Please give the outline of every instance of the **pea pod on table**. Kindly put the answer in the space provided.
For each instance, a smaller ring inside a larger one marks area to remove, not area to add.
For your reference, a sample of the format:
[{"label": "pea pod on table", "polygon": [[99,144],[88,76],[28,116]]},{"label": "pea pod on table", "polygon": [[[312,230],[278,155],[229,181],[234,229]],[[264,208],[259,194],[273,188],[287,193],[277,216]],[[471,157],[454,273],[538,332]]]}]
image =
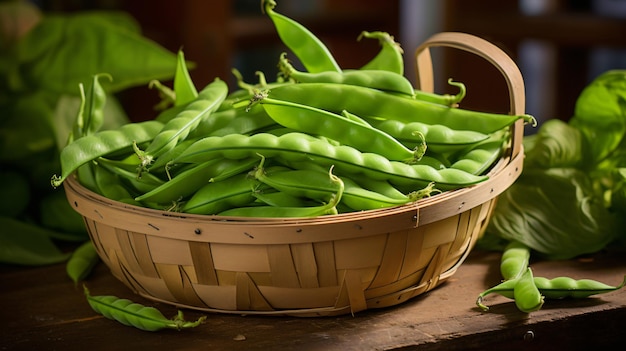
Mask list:
[{"label": "pea pod on table", "polygon": [[84,286],[84,293],[89,304],[94,311],[109,319],[117,321],[124,325],[134,327],[146,331],[156,331],[164,329],[172,329],[179,330],[193,328],[199,326],[207,317],[202,317],[193,322],[184,320],[182,312],[178,311],[177,317],[170,319],[166,318],[160,311],[153,307],[148,307],[131,301],[127,299],[122,299],[112,295],[92,296],[87,288]]}]

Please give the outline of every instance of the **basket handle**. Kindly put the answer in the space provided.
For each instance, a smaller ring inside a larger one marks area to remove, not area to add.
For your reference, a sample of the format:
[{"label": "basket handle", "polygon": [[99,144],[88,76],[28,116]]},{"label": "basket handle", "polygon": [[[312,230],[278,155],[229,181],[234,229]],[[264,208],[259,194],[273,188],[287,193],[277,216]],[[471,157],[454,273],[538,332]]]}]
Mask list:
[{"label": "basket handle", "polygon": [[[458,32],[441,32],[430,37],[417,48],[415,52],[417,81],[416,88],[427,92],[434,92],[434,80],[432,60],[429,49],[433,47],[450,47],[466,51],[480,56],[496,67],[503,75],[509,91],[510,115],[521,115],[525,113],[525,96],[524,83],[521,72],[515,63],[503,50],[491,43],[479,37],[470,34]],[[519,153],[523,136],[523,122],[520,118],[514,125],[512,139],[512,156],[515,157]]]}]

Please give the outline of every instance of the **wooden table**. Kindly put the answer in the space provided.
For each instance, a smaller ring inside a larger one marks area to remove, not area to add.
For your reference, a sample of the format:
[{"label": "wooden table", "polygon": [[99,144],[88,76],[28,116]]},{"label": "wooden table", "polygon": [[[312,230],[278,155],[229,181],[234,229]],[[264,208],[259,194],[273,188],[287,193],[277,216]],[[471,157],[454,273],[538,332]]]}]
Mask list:
[{"label": "wooden table", "polygon": [[[519,312],[512,301],[500,296],[490,295],[485,302],[492,307],[488,312],[482,312],[475,305],[476,295],[499,281],[499,253],[474,251],[451,279],[436,289],[393,308],[366,311],[350,316],[312,318],[223,315],[184,310],[186,319],[191,321],[207,314],[207,321],[197,328],[181,331],[146,332],[111,321],[95,313],[86,302],[81,287],[75,287],[66,275],[64,265],[31,268],[0,266],[0,321],[0,350],[276,350],[477,350],[556,349],[578,350],[622,344],[626,341],[626,289],[581,300],[548,301],[542,310],[529,315]],[[565,275],[575,278],[593,278],[612,285],[618,285],[626,273],[626,253],[602,252],[583,259],[555,262],[532,262],[534,273],[548,278]],[[168,317],[176,315],[177,307],[144,299],[134,294],[110,274],[102,263],[85,282],[93,295],[113,295],[158,308]]]}]

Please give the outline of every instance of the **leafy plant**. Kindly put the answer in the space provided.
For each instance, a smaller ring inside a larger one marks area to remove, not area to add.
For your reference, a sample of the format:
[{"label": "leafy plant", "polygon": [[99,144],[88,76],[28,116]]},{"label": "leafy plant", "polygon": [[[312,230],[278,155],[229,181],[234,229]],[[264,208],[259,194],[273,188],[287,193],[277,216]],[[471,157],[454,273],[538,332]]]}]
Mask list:
[{"label": "leafy plant", "polygon": [[574,116],[567,122],[555,118],[542,124],[537,134],[527,137],[524,142],[526,155],[524,169],[519,179],[500,196],[484,242],[488,243],[494,237],[521,242],[549,259],[568,259],[584,254],[597,252],[612,243],[625,240],[626,224],[624,217],[626,213],[626,125],[626,70],[613,70],[600,75],[582,91],[576,103]]},{"label": "leafy plant", "polygon": [[[131,16],[122,12],[96,11],[71,14],[43,14],[35,7],[27,2],[5,2],[0,4],[0,18],[7,19],[0,35],[0,179],[4,205],[0,209],[0,221],[6,224],[0,231],[0,262],[24,265],[39,265],[65,261],[69,257],[57,248],[57,240],[79,242],[88,240],[82,219],[68,204],[61,189],[53,191],[49,183],[49,175],[60,172],[59,153],[69,139],[84,93],[87,97],[95,91],[94,84],[101,83],[107,93],[106,105],[101,107],[108,118],[90,125],[109,130],[130,122],[114,94],[130,87],[145,85],[154,80],[167,80],[173,78],[177,65],[177,56],[141,34],[139,25]],[[100,72],[106,72],[115,79],[94,79]]]}]

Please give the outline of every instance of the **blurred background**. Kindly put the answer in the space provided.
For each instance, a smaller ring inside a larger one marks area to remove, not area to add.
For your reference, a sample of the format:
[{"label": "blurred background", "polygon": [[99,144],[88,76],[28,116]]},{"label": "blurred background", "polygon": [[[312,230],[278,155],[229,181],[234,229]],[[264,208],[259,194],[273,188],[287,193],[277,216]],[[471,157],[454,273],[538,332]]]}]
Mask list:
[{"label": "blurred background", "polygon": [[[379,46],[375,40],[356,41],[361,31],[387,31],[404,47],[407,78],[414,81],[415,73],[413,58],[415,48],[434,33],[445,31],[460,31],[476,35],[491,41],[510,55],[521,69],[526,85],[527,111],[541,121],[550,118],[568,119],[572,115],[575,101],[583,87],[602,72],[611,69],[626,69],[626,0],[490,0],[472,1],[450,0],[279,0],[275,10],[300,22],[317,35],[330,48],[342,68],[358,68],[377,53]],[[140,23],[144,35],[174,52],[182,47],[187,59],[197,64],[191,75],[199,89],[218,76],[235,86],[231,68],[240,69],[246,81],[256,82],[255,71],[263,71],[270,81],[275,77],[278,57],[284,50],[271,21],[261,11],[260,0],[163,0],[141,1],[106,0],[33,0],[45,12],[67,12],[100,9],[127,11]],[[448,93],[447,78],[465,83],[469,91],[462,107],[493,112],[508,112],[508,102],[505,82],[496,70],[484,60],[456,50],[436,48],[433,52],[437,93]],[[155,93],[143,88],[132,88],[119,97],[130,116],[150,110]]]}]

